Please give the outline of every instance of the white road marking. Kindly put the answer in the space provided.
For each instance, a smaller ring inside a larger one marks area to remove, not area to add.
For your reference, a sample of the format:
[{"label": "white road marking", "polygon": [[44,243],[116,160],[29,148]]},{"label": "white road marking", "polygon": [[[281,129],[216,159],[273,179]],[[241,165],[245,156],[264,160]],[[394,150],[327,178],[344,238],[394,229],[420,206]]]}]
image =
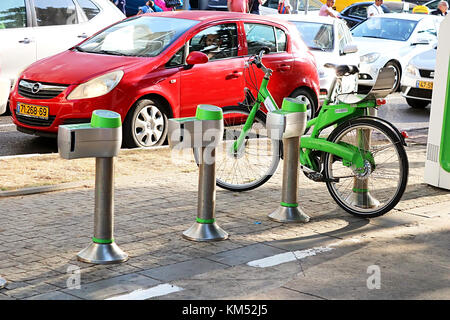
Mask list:
[{"label": "white road marking", "polygon": [[181,291],[185,289],[173,285],[167,284],[161,284],[157,286],[147,289],[139,289],[127,294],[116,296],[104,300],[143,300],[148,299],[154,297],[166,295],[171,293]]},{"label": "white road marking", "polygon": [[316,247],[315,248],[283,253],[261,259],[251,261],[246,264],[253,267],[263,268],[270,267],[285,263],[303,259],[310,256],[314,256],[317,254],[330,251],[336,248],[332,248],[340,245],[344,242],[350,241],[355,242],[359,242],[359,239],[355,239],[351,238],[351,239],[342,240],[331,244],[325,247]]}]

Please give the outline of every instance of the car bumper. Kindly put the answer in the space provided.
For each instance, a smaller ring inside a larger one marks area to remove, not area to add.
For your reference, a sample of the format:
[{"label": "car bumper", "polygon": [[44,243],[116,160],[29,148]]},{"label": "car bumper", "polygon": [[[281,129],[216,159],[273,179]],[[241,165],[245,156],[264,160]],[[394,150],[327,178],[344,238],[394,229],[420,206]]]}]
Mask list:
[{"label": "car bumper", "polygon": [[377,65],[364,63],[360,63],[359,69],[359,73],[358,84],[364,86],[372,86],[375,84],[376,80],[378,74],[380,69]]},{"label": "car bumper", "polygon": [[420,81],[433,83],[433,79],[429,78],[425,78],[413,76],[409,76],[406,72],[402,77],[401,86],[401,90],[402,94],[405,98],[409,98],[422,100],[431,101],[432,93],[432,89],[427,89],[419,88],[418,83]]},{"label": "car bumper", "polygon": [[6,108],[10,91],[11,89],[11,83],[10,79],[8,79],[0,78],[0,115],[4,113],[6,110]]},{"label": "car bumper", "polygon": [[[12,120],[19,131],[26,133],[44,136],[53,136],[57,134],[59,125],[70,124],[85,123],[89,123],[93,111],[97,109],[111,109],[103,106],[113,106],[118,104],[114,102],[114,96],[109,94],[100,97],[88,99],[83,99],[70,101],[66,99],[63,93],[55,98],[47,100],[33,99],[23,97],[16,90],[11,93],[10,100],[10,108]],[[19,103],[25,103],[30,105],[45,106],[49,108],[49,114],[47,119],[36,118],[17,114],[17,107]],[[120,113],[123,119],[122,112],[113,108],[115,111]]]}]

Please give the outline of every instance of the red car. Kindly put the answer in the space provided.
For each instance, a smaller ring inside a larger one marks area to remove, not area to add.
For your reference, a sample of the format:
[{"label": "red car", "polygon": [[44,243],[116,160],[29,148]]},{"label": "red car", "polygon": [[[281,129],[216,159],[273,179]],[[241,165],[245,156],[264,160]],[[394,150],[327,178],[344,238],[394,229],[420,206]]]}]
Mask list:
[{"label": "red car", "polygon": [[[22,72],[11,94],[9,103],[14,123],[21,132],[46,136],[56,136],[59,125],[88,122],[94,109],[109,109],[120,113],[123,120],[123,143],[128,147],[161,145],[166,138],[168,118],[194,116],[197,104],[210,104],[222,107],[237,104],[244,99],[244,87],[248,86],[249,75],[244,69],[245,62],[249,55],[259,52],[264,45],[272,50],[264,56],[263,63],[274,71],[269,87],[277,103],[281,104],[283,97],[289,96],[306,99],[312,114],[318,109],[319,81],[314,58],[300,38],[295,27],[285,21],[249,14],[209,11],[178,11],[154,13],[130,17],[103,30],[69,50],[34,63]],[[205,53],[209,58],[206,64],[186,64],[187,57],[195,51]],[[263,75],[262,71],[256,69],[256,85],[259,86]]]}]

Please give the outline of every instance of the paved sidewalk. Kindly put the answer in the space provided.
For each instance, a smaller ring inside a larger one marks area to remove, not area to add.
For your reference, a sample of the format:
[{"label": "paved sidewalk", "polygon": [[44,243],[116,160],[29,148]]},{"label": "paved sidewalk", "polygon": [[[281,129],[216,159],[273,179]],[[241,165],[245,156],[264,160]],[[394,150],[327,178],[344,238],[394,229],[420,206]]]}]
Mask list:
[{"label": "paved sidewalk", "polygon": [[[197,204],[197,168],[193,162],[187,166],[176,166],[170,162],[170,150],[167,148],[167,165],[162,169],[149,163],[147,173],[137,172],[132,176],[115,175],[115,240],[130,257],[127,262],[116,265],[93,265],[77,261],[76,254],[90,244],[93,231],[94,189],[81,188],[38,194],[0,198],[0,275],[8,280],[7,286],[0,290],[0,299],[259,299],[450,299],[450,253],[448,245],[450,238],[450,192],[423,183],[426,137],[415,136],[407,149],[410,165],[408,187],[401,201],[394,210],[382,217],[371,219],[360,219],[347,214],[334,203],[322,183],[315,183],[300,175],[299,197],[302,209],[313,218],[307,224],[280,224],[266,218],[280,202],[281,164],[276,175],[262,187],[245,193],[233,193],[217,188],[216,214],[218,223],[231,237],[221,242],[201,243],[185,240],[180,236],[195,220]],[[68,288],[79,273],[81,282],[79,289]],[[379,278],[370,278],[378,273]]]}]

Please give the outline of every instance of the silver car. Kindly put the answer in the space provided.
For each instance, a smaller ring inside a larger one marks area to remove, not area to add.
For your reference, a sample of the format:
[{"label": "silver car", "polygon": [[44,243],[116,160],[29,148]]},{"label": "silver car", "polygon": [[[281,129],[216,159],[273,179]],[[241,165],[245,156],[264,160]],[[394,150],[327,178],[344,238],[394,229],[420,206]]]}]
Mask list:
[{"label": "silver car", "polygon": [[433,81],[435,69],[437,45],[436,45],[431,49],[417,55],[412,58],[407,65],[401,83],[401,87],[402,95],[406,98],[407,104],[413,108],[425,108],[431,101],[432,95]]}]

